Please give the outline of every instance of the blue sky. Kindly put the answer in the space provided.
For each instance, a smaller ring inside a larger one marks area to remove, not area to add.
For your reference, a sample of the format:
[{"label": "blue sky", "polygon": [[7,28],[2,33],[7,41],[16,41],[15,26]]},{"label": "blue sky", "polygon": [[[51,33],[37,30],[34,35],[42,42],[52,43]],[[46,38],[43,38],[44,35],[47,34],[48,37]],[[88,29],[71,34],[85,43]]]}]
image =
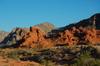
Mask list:
[{"label": "blue sky", "polygon": [[44,22],[48,22],[52,23],[56,26],[58,27],[67,25],[71,23],[77,22],[83,19],[87,18],[96,13],[100,13],[100,0],[0,0],[0,28],[1,30],[10,31],[14,28],[17,27],[28,27]]}]

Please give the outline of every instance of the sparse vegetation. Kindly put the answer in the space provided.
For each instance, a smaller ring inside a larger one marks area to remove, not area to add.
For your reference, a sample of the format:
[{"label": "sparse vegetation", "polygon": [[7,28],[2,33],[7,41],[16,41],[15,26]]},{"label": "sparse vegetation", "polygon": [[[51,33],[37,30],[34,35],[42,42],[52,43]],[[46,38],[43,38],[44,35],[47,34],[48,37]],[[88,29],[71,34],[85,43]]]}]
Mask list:
[{"label": "sparse vegetation", "polygon": [[[0,49],[0,56],[4,57],[5,58],[9,58],[19,61],[29,61],[40,63],[41,65],[48,66],[60,66],[58,65],[65,66],[99,66],[100,62],[100,59],[96,57],[98,57],[98,56],[96,52],[96,49],[90,46],[85,46],[83,47],[71,47],[73,48],[67,47],[58,47],[57,49],[57,47],[46,49],[34,49],[18,48],[12,48]],[[93,55],[94,53],[95,55],[95,56]]]}]

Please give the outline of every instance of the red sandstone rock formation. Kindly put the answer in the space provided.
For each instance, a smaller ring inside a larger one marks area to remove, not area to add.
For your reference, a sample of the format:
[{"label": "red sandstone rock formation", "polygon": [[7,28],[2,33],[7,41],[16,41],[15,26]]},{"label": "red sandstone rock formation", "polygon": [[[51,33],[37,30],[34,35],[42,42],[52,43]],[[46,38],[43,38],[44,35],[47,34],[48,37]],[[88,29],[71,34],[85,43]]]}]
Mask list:
[{"label": "red sandstone rock formation", "polygon": [[8,36],[4,38],[4,40],[0,43],[0,47],[6,47],[4,46],[9,47],[17,47],[21,46],[34,47],[35,46],[36,48],[37,44],[39,47],[42,43],[43,45],[42,44],[43,48],[46,44],[47,46],[49,41],[44,39],[44,34],[48,32],[49,31],[51,31],[54,27],[55,26],[51,24],[46,22],[46,23],[41,24],[33,26],[34,27],[28,28],[16,28],[11,31],[8,35]]},{"label": "red sandstone rock formation", "polygon": [[[38,28],[38,26],[34,26],[27,30],[25,31],[27,32],[23,32],[23,29],[17,29],[9,34],[10,36],[9,38],[9,35],[7,39],[11,40],[11,42],[13,38],[14,39],[16,44],[18,40],[19,42],[20,47],[36,48],[47,48],[55,46],[64,45],[72,46],[76,45],[89,44],[93,45],[98,43],[99,45],[100,43],[100,14],[97,14],[93,16],[88,19],[83,20],[75,24],[71,24],[69,25],[58,29],[54,29],[54,30],[47,32],[49,31],[45,28],[48,27],[46,28],[51,27],[47,24],[42,24],[46,27],[41,27],[40,24]],[[8,40],[7,42],[9,42]]]},{"label": "red sandstone rock formation", "polygon": [[[97,42],[100,42],[99,39],[100,41],[100,38],[97,37],[97,34],[100,35],[99,29],[98,32],[96,28],[95,29],[96,23],[97,22],[98,24],[98,21],[95,21],[99,19],[97,19],[96,20],[97,16],[92,16],[90,19],[88,19],[81,21],[78,23],[69,25],[69,26],[61,28],[57,30],[53,30],[53,33],[52,31],[47,34],[41,29],[38,27],[33,27],[31,28],[29,33],[28,33],[22,38],[23,42],[22,41],[21,47],[32,47],[30,48],[39,47],[39,48],[46,47],[50,47],[54,46],[65,45],[72,46],[80,44],[80,45],[85,44],[89,44],[93,45],[98,43]],[[94,18],[95,17],[95,19]]]},{"label": "red sandstone rock formation", "polygon": [[60,33],[60,37],[57,37],[56,42],[56,44],[61,44],[59,45],[65,44],[71,46],[73,46],[77,44],[96,44],[96,39],[99,39],[97,38],[96,37],[96,30],[95,29],[91,29],[83,28],[81,27],[77,29],[74,27],[70,30],[65,30],[65,31]]},{"label": "red sandstone rock formation", "polygon": [[21,47],[25,47],[36,48],[34,47],[40,48],[45,47],[49,47],[50,43],[49,45],[50,41],[47,39],[45,39],[45,32],[38,27],[31,27],[30,30],[31,31],[27,33],[22,39],[23,43],[22,41]]}]

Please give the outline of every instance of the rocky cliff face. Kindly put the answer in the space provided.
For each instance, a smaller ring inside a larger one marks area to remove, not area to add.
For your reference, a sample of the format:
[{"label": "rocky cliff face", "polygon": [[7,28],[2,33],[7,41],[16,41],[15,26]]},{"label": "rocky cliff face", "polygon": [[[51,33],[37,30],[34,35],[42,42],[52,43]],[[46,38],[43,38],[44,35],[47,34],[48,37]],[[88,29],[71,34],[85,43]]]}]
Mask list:
[{"label": "rocky cliff face", "polygon": [[96,44],[96,38],[97,40],[96,36],[96,32],[95,29],[90,29],[81,27],[77,28],[73,27],[72,29],[68,30],[64,30],[64,32],[62,32],[56,33],[59,35],[56,37],[52,35],[54,39],[52,39],[57,41],[55,41],[56,45],[60,44],[58,45],[66,45],[73,46],[78,44],[82,45],[83,44]]},{"label": "rocky cliff face", "polygon": [[16,28],[12,30],[7,36],[8,37],[5,37],[3,41],[0,43],[0,47],[9,46],[13,45],[18,44],[19,40],[23,39],[21,38],[30,30],[27,28]]},{"label": "rocky cliff face", "polygon": [[[32,47],[30,48],[36,48],[49,47],[50,40],[49,42],[48,39],[45,38],[46,32],[41,29],[42,28],[36,27],[34,27],[34,26],[30,28],[30,32],[29,32],[26,34],[24,36],[21,41],[23,43],[19,46],[24,47],[30,47],[28,48]],[[51,44],[50,45],[51,47]]]},{"label": "rocky cliff face", "polygon": [[16,28],[11,31],[7,36],[8,37],[5,37],[3,41],[0,43],[0,47],[3,47],[8,46],[6,47],[10,46],[9,47],[13,46],[14,47],[22,46],[33,47],[37,42],[37,44],[41,42],[42,43],[41,41],[44,41],[44,37],[43,39],[44,34],[53,29],[54,29],[54,25],[51,24],[46,22],[46,23],[41,24],[33,26],[34,27],[26,28]]},{"label": "rocky cliff face", "polygon": [[87,19],[81,21],[75,24],[71,24],[67,26],[59,28],[60,29],[52,30],[48,35],[48,37],[55,38],[53,40],[57,41],[55,43],[60,45],[64,44],[62,45],[66,44],[64,45],[69,45],[74,46],[72,45],[81,44],[79,45],[84,44],[92,44],[90,45],[94,44],[98,44],[99,43],[100,45],[100,36],[99,38],[100,34],[100,28],[99,30],[100,24],[100,14],[96,14],[91,17]]},{"label": "rocky cliff face", "polygon": [[44,48],[56,46],[61,46],[65,45],[72,46],[77,45],[81,45],[85,44],[83,45],[92,44],[90,45],[100,44],[100,14],[96,14],[91,17],[87,19],[85,19],[77,23],[68,25],[68,26],[63,27],[56,29],[54,29],[54,26],[48,23],[40,24],[36,26],[31,27],[26,29],[25,28],[21,29],[23,28],[17,28],[8,35],[2,43],[7,44],[14,44],[17,48],[16,44],[21,47],[34,48]]}]

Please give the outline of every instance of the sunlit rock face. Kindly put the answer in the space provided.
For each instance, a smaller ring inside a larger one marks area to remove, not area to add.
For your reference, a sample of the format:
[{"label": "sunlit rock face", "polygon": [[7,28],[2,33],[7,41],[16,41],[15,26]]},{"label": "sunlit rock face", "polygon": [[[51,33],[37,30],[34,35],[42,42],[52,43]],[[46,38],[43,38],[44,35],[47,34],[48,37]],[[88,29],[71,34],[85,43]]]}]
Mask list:
[{"label": "sunlit rock face", "polygon": [[21,41],[20,47],[24,47],[33,48],[43,48],[52,47],[52,45],[53,45],[51,40],[46,38],[46,33],[52,30],[53,28],[54,30],[54,25],[51,24],[46,22],[46,23],[35,25],[37,26],[30,27],[30,31],[26,34],[24,36]]},{"label": "sunlit rock face", "polygon": [[[16,46],[14,47],[19,47],[34,48],[48,48],[56,46],[69,46],[71,47],[77,45],[90,45],[88,44],[93,45],[100,44],[100,28],[99,30],[100,26],[100,14],[96,14],[91,17],[87,19],[81,20],[80,22],[73,24],[67,25],[67,26],[56,29],[54,29],[54,26],[48,23],[40,24],[36,26],[33,26],[29,28],[17,28],[10,33],[5,39],[2,43],[7,44],[12,44],[10,45],[14,44]],[[11,42],[13,43],[10,43]]]},{"label": "sunlit rock face", "polygon": [[53,30],[50,32],[49,32],[47,36],[51,38],[54,42],[55,44],[62,45],[66,45],[73,46],[79,44],[80,45],[85,44],[89,44],[94,45],[100,43],[100,28],[99,30],[100,24],[100,14],[96,14],[91,17],[87,19],[86,19],[74,24],[71,24],[67,26]]},{"label": "sunlit rock face", "polygon": [[94,29],[90,29],[79,27],[77,30],[75,27],[70,30],[66,30],[63,32],[58,33],[59,36],[56,38],[57,37],[53,36],[54,39],[52,40],[55,40],[55,43],[61,45],[66,45],[73,46],[79,44],[96,44],[96,38],[97,40],[96,35],[96,30]]},{"label": "sunlit rock face", "polygon": [[[16,28],[11,31],[7,36],[8,37],[5,37],[3,41],[0,43],[0,47],[8,46],[6,47],[10,46],[8,47],[20,47],[18,46],[23,47],[33,47],[31,48],[35,47],[39,47],[37,46],[41,47],[43,46],[44,48],[46,44],[47,45],[48,45],[49,48],[48,42],[49,44],[49,41],[45,39],[44,38],[46,33],[52,30],[53,28],[54,30],[54,25],[51,24],[47,22],[44,22],[46,23],[36,25],[29,28]],[[41,45],[42,43],[42,46]]]}]

